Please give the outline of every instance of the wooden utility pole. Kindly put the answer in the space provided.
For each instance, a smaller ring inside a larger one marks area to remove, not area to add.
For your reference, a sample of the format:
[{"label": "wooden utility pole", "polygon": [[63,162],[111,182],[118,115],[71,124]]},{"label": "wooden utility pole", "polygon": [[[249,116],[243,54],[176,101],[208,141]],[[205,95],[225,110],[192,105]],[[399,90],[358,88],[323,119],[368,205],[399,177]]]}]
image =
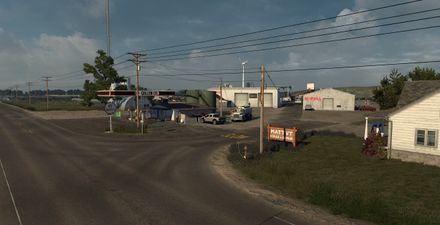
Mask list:
[{"label": "wooden utility pole", "polygon": [[47,112],[49,108],[49,91],[48,84],[50,80],[51,77],[49,76],[45,76],[44,78],[43,76],[46,86],[46,108]]},{"label": "wooden utility pole", "polygon": [[27,82],[28,86],[28,100],[29,106],[31,103],[31,85],[32,83],[31,82]]},{"label": "wooden utility pole", "polygon": [[19,101],[18,100],[18,85],[15,85],[15,102]]},{"label": "wooden utility pole", "polygon": [[223,115],[223,99],[222,95],[223,96],[222,94],[223,90],[222,92],[223,84],[223,80],[221,77],[220,92],[220,102],[219,100],[220,106],[220,117],[224,116]]},{"label": "wooden utility pole", "polygon": [[140,114],[139,109],[139,76],[140,64],[141,62],[145,62],[145,60],[140,60],[140,58],[146,56],[146,54],[134,53],[127,53],[133,56],[134,58],[129,61],[131,61],[135,64],[136,68],[136,119],[137,127],[138,129],[140,125],[140,121],[139,114]]},{"label": "wooden utility pole", "polygon": [[261,80],[260,99],[260,154],[262,154],[264,150],[264,89],[265,79],[264,64],[262,64],[261,69]]}]

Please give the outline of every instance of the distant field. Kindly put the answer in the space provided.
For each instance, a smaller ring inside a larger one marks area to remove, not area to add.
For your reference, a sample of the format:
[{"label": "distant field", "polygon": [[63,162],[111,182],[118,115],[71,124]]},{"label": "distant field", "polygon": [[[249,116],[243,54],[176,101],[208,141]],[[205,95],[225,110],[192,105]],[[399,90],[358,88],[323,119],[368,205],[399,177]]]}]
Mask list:
[{"label": "distant field", "polygon": [[369,99],[373,97],[373,91],[376,87],[377,86],[373,86],[369,87],[345,87],[335,88],[335,89],[350,93],[355,95],[357,99],[358,98],[365,98]]},{"label": "distant field", "polygon": [[[243,160],[241,156],[242,152],[237,151],[235,145],[231,146],[231,154],[229,158],[235,168],[251,179],[266,185],[295,199],[301,199],[310,203],[328,208],[335,214],[340,214],[355,218],[374,222],[378,224],[413,225],[440,224],[440,187],[440,168],[413,163],[406,163],[395,160],[382,160],[361,155],[362,142],[360,138],[336,136],[313,136],[307,140],[308,144],[294,150],[289,146],[271,154],[267,154],[254,160]],[[258,148],[256,144],[251,144],[249,149],[256,152]]]},{"label": "distant field", "polygon": [[[68,99],[53,99],[49,101],[49,111],[53,111],[64,110],[69,111],[92,110],[102,110],[104,106],[99,106],[97,105],[89,107],[81,105],[81,103],[79,102],[72,101]],[[18,99],[17,101],[13,100],[4,103],[6,103],[18,106],[25,109],[33,111],[46,111],[47,107],[46,106],[46,102],[45,100],[37,99],[33,100],[30,105],[27,100]]]}]

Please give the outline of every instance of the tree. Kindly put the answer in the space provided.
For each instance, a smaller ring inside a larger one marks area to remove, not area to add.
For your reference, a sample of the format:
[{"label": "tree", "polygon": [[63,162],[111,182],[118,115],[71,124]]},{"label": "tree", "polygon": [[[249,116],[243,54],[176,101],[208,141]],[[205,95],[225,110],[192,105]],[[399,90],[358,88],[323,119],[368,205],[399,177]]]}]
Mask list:
[{"label": "tree", "polygon": [[410,77],[412,81],[423,80],[440,80],[440,74],[436,73],[437,72],[433,69],[431,68],[421,68],[417,66],[413,71],[409,72],[409,79]]},{"label": "tree", "polygon": [[388,109],[396,106],[401,93],[405,83],[408,79],[407,77],[400,73],[397,69],[393,69],[388,76],[386,76],[380,81],[381,86],[373,90],[374,100],[380,105],[381,109]]},{"label": "tree", "polygon": [[86,80],[83,87],[84,89],[84,91],[81,96],[83,100],[83,104],[87,106],[91,106],[91,100],[95,98],[97,98],[96,87],[96,85],[88,80]]},{"label": "tree", "polygon": [[84,92],[82,96],[85,105],[91,105],[90,99],[97,98],[96,90],[109,90],[111,83],[118,83],[126,81],[124,77],[120,77],[115,69],[113,68],[114,62],[113,58],[111,56],[107,56],[103,50],[98,50],[97,52],[98,56],[95,57],[94,66],[85,62],[83,66],[83,71],[87,74],[92,74],[94,78],[94,82],[86,80],[84,84]]}]

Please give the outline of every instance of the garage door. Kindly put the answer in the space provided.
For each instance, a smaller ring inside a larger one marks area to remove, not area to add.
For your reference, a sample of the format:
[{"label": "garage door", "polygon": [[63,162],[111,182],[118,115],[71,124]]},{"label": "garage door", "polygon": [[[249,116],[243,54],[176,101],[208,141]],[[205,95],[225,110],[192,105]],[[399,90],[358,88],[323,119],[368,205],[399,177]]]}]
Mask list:
[{"label": "garage door", "polygon": [[249,104],[249,100],[248,93],[235,93],[235,104],[237,107],[242,106],[247,106]]},{"label": "garage door", "polygon": [[265,93],[264,96],[264,106],[267,107],[273,107],[273,94],[271,93]]},{"label": "garage door", "polygon": [[[271,93],[265,93],[264,96],[264,107],[273,107],[273,94]],[[260,102],[260,94],[258,94],[258,102]],[[260,103],[258,103],[258,108],[260,105]]]},{"label": "garage door", "polygon": [[333,105],[334,99],[332,98],[324,98],[323,101],[323,109],[326,110],[333,110],[333,107],[334,103]]}]

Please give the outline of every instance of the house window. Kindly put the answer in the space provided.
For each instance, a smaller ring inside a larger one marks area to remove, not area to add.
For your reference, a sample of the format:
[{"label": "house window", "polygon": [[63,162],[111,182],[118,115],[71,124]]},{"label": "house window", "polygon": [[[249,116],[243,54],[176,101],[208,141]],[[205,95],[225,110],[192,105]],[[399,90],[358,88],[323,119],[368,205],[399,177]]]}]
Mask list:
[{"label": "house window", "polygon": [[437,143],[438,135],[438,131],[436,130],[418,129],[416,129],[416,145],[431,147],[437,147],[438,141]]},{"label": "house window", "polygon": [[424,145],[425,141],[425,130],[417,130],[416,143],[418,145]]},{"label": "house window", "polygon": [[257,98],[257,94],[249,94],[249,98]]}]

